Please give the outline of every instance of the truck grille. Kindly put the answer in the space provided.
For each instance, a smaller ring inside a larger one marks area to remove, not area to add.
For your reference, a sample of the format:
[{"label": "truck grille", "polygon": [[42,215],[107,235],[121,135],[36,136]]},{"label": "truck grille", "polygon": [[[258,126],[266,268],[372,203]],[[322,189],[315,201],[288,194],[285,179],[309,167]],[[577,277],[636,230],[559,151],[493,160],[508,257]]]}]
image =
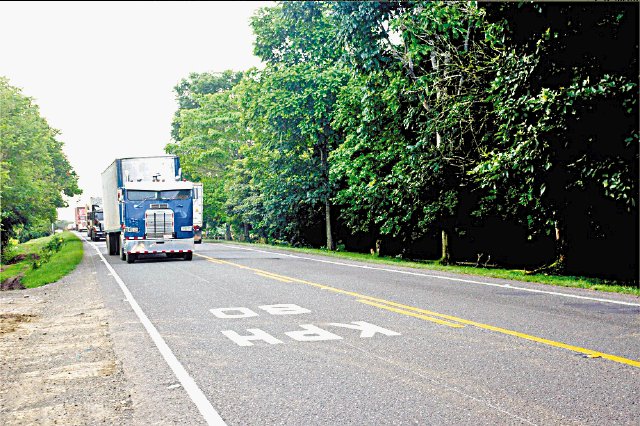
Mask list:
[{"label": "truck grille", "polygon": [[166,235],[172,236],[174,229],[174,214],[172,210],[166,209],[145,210],[145,220],[146,238],[162,238]]}]

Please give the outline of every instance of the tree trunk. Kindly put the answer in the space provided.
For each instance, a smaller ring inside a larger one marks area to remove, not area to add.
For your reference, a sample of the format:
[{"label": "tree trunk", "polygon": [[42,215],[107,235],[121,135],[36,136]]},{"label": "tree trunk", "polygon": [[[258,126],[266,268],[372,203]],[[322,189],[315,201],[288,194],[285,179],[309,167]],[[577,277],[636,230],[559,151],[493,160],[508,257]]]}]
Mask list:
[{"label": "tree trunk", "polygon": [[566,264],[567,245],[566,236],[566,230],[565,226],[564,221],[560,219],[556,219],[554,223],[555,232],[556,254],[556,259],[553,265],[554,271],[561,273],[565,270]]},{"label": "tree trunk", "polygon": [[244,223],[243,225],[244,237],[244,241],[246,242],[250,242],[249,225],[248,223]]},{"label": "tree trunk", "polygon": [[377,239],[375,245],[376,248],[375,249],[376,254],[380,257],[383,256],[383,252],[382,239]]},{"label": "tree trunk", "polygon": [[546,274],[562,274],[566,271],[567,251],[566,229],[564,220],[560,219],[556,213],[554,213],[555,221],[554,219],[555,241],[555,258],[554,262],[529,272],[527,272],[528,275],[541,273]]},{"label": "tree trunk", "polygon": [[441,263],[445,264],[449,264],[450,262],[450,256],[449,235],[447,230],[443,229],[442,229],[441,233],[442,243],[442,256],[440,260]]},{"label": "tree trunk", "polygon": [[225,234],[225,240],[230,241],[232,240],[231,229],[231,227],[229,223],[226,223],[225,226],[226,227]]},{"label": "tree trunk", "polygon": [[335,251],[336,247],[335,243],[333,239],[331,221],[331,207],[330,198],[331,188],[329,178],[329,167],[328,160],[329,150],[326,139],[324,140],[320,147],[320,152],[322,172],[326,192],[325,195],[325,218],[326,240],[326,246],[328,250]]},{"label": "tree trunk", "polygon": [[328,197],[325,201],[325,211],[326,229],[327,249],[333,251],[336,249],[335,243],[333,239],[332,233],[331,220],[331,206]]}]

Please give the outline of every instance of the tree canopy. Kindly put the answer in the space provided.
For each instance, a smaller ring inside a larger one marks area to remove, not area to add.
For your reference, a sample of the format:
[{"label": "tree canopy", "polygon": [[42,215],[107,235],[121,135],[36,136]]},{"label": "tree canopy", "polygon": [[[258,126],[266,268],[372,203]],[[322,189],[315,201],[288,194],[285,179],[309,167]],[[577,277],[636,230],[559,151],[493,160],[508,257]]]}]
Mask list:
[{"label": "tree canopy", "polygon": [[17,88],[10,85],[8,79],[0,76],[0,137],[1,141],[0,180],[2,186],[1,199],[1,214],[2,248],[6,245],[10,238],[22,232],[36,229],[40,227],[47,229],[56,219],[56,208],[67,206],[62,195],[71,197],[82,193],[77,184],[78,178],[68,161],[62,149],[64,144],[57,139],[59,132],[51,128],[40,114],[37,106]]},{"label": "tree canopy", "polygon": [[281,2],[258,11],[252,19],[256,54],[265,63],[264,68],[220,75],[193,74],[176,87],[180,106],[168,151],[180,154],[190,177],[211,179],[210,214],[240,231],[243,237],[295,244],[368,250],[403,256],[440,258],[445,262],[484,261],[557,273],[578,273],[638,280],[638,4],[422,2]]}]

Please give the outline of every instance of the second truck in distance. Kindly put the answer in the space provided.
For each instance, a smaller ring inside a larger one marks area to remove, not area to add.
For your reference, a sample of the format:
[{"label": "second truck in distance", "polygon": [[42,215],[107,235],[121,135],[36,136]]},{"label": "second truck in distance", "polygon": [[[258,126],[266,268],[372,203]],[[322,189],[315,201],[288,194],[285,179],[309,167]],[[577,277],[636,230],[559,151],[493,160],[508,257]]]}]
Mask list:
[{"label": "second truck in distance", "polygon": [[87,215],[86,213],[87,221],[87,236],[93,241],[98,241],[104,238],[104,222],[102,204],[102,199],[99,197],[90,197],[90,203],[86,207]]}]

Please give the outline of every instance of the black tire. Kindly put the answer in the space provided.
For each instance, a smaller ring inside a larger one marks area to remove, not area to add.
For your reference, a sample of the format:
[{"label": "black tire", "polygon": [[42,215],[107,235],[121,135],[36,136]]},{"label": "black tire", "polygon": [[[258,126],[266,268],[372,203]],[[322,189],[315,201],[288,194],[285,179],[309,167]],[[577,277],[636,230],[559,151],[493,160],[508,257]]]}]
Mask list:
[{"label": "black tire", "polygon": [[193,256],[193,253],[191,252],[189,252],[184,254],[184,260],[187,261],[191,261]]},{"label": "black tire", "polygon": [[129,264],[131,264],[135,262],[137,255],[133,253],[129,253],[125,255],[126,257],[126,262]]},{"label": "black tire", "polygon": [[124,249],[122,246],[120,249],[120,258],[121,260],[125,260],[127,259],[126,256],[126,252],[125,254]]},{"label": "black tire", "polygon": [[116,247],[115,246],[114,254],[119,256],[121,247],[120,240],[120,233],[115,233],[114,236],[114,243]]},{"label": "black tire", "polygon": [[116,248],[114,242],[114,234],[112,233],[107,233],[106,238],[106,243],[109,255],[114,255],[118,252],[116,252]]}]

